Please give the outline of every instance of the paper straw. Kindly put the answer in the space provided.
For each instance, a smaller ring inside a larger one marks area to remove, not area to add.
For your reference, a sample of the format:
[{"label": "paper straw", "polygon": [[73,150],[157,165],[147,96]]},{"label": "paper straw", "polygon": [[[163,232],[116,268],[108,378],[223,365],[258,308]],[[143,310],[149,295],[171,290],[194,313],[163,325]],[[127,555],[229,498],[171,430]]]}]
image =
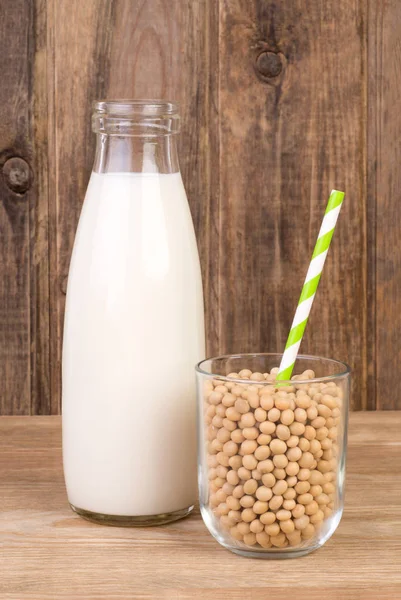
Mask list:
[{"label": "paper straw", "polygon": [[290,380],[298,352],[308,319],[318,286],[328,251],[342,205],[344,197],[344,193],[336,190],[332,190],[328,202],[323,220],[306,277],[287,341],[284,352],[276,379],[283,381]]}]

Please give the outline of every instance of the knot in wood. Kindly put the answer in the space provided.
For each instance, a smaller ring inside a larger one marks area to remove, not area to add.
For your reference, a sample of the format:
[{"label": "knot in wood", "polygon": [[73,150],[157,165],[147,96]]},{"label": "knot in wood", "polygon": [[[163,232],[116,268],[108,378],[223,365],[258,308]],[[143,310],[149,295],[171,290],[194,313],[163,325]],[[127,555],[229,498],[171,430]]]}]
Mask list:
[{"label": "knot in wood", "polygon": [[266,78],[275,78],[281,73],[283,66],[281,58],[279,54],[268,51],[260,53],[256,60],[256,69],[260,75]]},{"label": "knot in wood", "polygon": [[3,166],[3,173],[6,184],[9,189],[18,194],[23,194],[30,188],[32,180],[30,165],[23,159],[19,157],[12,157],[5,162]]}]

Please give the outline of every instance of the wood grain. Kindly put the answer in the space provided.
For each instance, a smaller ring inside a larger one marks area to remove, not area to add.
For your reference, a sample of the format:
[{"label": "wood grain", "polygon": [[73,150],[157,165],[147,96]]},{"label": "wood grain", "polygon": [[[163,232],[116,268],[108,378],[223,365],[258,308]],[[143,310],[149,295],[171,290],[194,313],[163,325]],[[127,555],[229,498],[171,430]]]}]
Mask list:
[{"label": "wood grain", "polygon": [[401,4],[393,0],[385,3],[369,1],[368,63],[370,76],[368,92],[369,112],[368,144],[369,166],[369,197],[375,208],[374,221],[376,236],[375,286],[377,355],[377,409],[392,409],[401,407],[401,398],[398,392],[397,372],[401,357],[399,340],[401,335],[400,286],[398,274],[401,268],[401,249],[399,231],[401,212],[400,202],[401,194],[401,180],[398,167],[401,157],[399,141],[401,134],[401,119],[397,106],[401,91],[401,64],[400,60],[401,42]]},{"label": "wood grain", "polygon": [[[366,209],[364,204],[363,95],[363,44],[361,40],[361,17],[357,3],[334,0],[326,2],[271,3],[264,0],[221,2],[220,91],[220,212],[221,220],[220,243],[220,342],[222,351],[280,351],[284,346],[330,190],[334,188],[346,190],[347,196],[302,346],[302,352],[330,356],[350,362],[357,385],[353,386],[352,403],[354,408],[374,408],[366,393],[367,350],[366,337],[366,306],[367,302],[365,240]],[[264,51],[278,60],[282,70],[277,77],[265,77],[254,63]]]},{"label": "wood grain", "polygon": [[50,414],[59,413],[50,389],[50,318],[49,307],[50,303],[49,278],[50,269],[49,260],[49,158],[52,148],[48,143],[49,131],[52,121],[48,108],[48,82],[52,80],[48,70],[48,54],[52,52],[48,47],[48,20],[46,0],[37,0],[33,3],[34,47],[33,59],[29,66],[32,92],[31,112],[32,126],[30,138],[33,156],[32,165],[34,173],[33,198],[30,208],[30,313],[31,343],[30,347],[31,359],[31,380],[30,409],[32,414]]},{"label": "wood grain", "polygon": [[0,70],[2,82],[0,88],[0,313],[0,414],[30,414],[31,372],[30,357],[31,331],[30,314],[31,300],[35,306],[35,296],[30,284],[30,207],[34,207],[35,199],[34,192],[29,190],[32,152],[29,142],[31,131],[30,106],[31,101],[30,86],[31,71],[30,67],[33,56],[31,41],[33,37],[31,5],[23,0],[0,4]]},{"label": "wood grain", "polygon": [[0,414],[46,414],[50,412],[51,397],[49,383],[50,360],[49,351],[49,294],[47,165],[48,157],[47,134],[47,25],[45,0],[28,3],[18,0],[0,5],[0,71],[2,75],[0,94],[0,246],[1,253],[0,300]]},{"label": "wood grain", "polygon": [[291,597],[301,600],[360,600],[395,600],[401,596],[401,480],[393,475],[401,471],[401,413],[351,413],[345,513],[338,530],[323,548],[304,558],[277,562],[241,558],[220,547],[205,529],[199,514],[171,525],[154,528],[130,529],[102,527],[84,521],[72,513],[67,504],[62,473],[60,421],[59,417],[4,417],[0,419],[0,493],[2,500],[0,519],[0,543],[2,552],[0,586],[1,600],[44,600],[89,599],[126,600],[136,598],[160,598],[236,600],[287,600]]}]

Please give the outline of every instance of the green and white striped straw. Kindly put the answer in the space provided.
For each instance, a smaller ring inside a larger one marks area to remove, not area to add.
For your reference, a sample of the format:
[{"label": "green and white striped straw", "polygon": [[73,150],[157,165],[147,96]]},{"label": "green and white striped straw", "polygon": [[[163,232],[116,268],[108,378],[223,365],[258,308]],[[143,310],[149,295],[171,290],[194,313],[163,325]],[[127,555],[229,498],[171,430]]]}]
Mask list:
[{"label": "green and white striped straw", "polygon": [[309,267],[298,304],[279,369],[276,379],[283,381],[290,380],[298,352],[308,319],[318,286],[323,268],[336,224],[342,205],[345,193],[332,189]]}]

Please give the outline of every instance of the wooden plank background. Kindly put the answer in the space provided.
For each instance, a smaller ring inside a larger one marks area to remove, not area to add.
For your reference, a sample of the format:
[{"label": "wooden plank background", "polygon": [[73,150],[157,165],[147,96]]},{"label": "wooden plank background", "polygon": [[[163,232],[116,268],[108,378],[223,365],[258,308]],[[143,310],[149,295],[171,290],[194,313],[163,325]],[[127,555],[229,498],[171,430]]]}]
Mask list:
[{"label": "wooden plank background", "polygon": [[326,0],[274,0],[137,0],[4,0],[0,1],[0,333],[0,414],[57,414],[60,410],[60,361],[66,282],[74,235],[93,160],[95,142],[90,123],[92,101],[101,97],[168,97],[182,103],[181,164],[198,238],[204,276],[208,353],[281,350],[285,341],[328,193],[334,186],[348,194],[301,350],[349,361],[354,373],[352,403],[354,409],[401,409],[401,395],[397,385],[401,320],[399,223],[401,216],[399,172],[401,121],[397,107],[401,89],[401,4],[395,0]]}]

